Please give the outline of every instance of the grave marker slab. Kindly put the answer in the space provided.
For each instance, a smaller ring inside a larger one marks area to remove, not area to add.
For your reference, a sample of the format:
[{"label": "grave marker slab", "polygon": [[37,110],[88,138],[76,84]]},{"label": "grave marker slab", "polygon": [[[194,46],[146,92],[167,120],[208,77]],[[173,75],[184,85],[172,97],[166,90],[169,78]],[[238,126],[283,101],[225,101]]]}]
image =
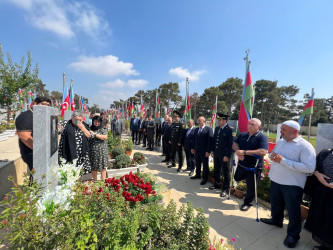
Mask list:
[{"label": "grave marker slab", "polygon": [[327,124],[319,123],[318,126],[317,134],[316,139],[316,154],[317,154],[324,149],[326,149],[333,148],[333,124]]}]

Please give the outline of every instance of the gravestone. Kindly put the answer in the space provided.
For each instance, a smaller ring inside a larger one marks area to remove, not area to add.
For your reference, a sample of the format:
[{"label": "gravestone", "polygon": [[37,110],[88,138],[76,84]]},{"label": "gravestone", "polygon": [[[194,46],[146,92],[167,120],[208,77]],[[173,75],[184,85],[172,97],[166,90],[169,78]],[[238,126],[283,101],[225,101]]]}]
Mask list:
[{"label": "gravestone", "polygon": [[324,149],[332,149],[333,147],[333,124],[325,124],[319,123],[318,126],[316,140],[316,154],[317,154]]},{"label": "gravestone", "polygon": [[[33,110],[33,167],[36,172],[34,178],[38,180],[38,182],[44,186],[49,182],[48,170],[54,166],[58,165],[58,132],[57,128],[58,122],[58,110],[55,108],[44,106],[34,105]],[[45,175],[45,179],[42,180],[42,175]]]}]

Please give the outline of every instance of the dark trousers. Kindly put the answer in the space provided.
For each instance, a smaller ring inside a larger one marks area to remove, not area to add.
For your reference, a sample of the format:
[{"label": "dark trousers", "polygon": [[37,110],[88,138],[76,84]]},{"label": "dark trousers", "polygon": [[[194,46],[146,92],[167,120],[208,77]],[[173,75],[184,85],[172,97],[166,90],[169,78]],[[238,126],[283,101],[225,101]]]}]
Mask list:
[{"label": "dark trousers", "polygon": [[154,134],[151,134],[147,133],[147,140],[148,142],[147,147],[151,149],[155,148],[154,147]]},{"label": "dark trousers", "polygon": [[[26,163],[30,171],[31,172],[33,168],[33,153],[28,153],[30,154],[21,155],[22,160]],[[29,179],[29,186],[31,186],[33,181],[33,176],[30,172]]]},{"label": "dark trousers", "polygon": [[168,141],[164,141],[166,142],[164,143],[166,148],[165,155],[166,157],[165,159],[168,163],[171,159],[171,145]]},{"label": "dark trousers", "polygon": [[209,157],[205,157],[205,153],[203,154],[196,153],[195,155],[196,167],[196,175],[200,176],[201,174],[201,163],[203,166],[202,179],[206,181],[207,179],[208,181],[209,167],[209,162],[208,164]]},{"label": "dark trousers", "polygon": [[231,176],[230,178],[229,162],[230,161],[226,162],[223,161],[223,157],[214,157],[214,173],[215,183],[218,184],[221,182],[221,171],[222,169],[223,177],[223,190],[226,190],[230,188],[230,182]]},{"label": "dark trousers", "polygon": [[132,131],[132,141],[134,144],[134,140],[136,144],[138,141],[138,131]]},{"label": "dark trousers", "polygon": [[143,137],[143,132],[142,131],[138,131],[138,142],[136,143],[140,144],[141,140]]},{"label": "dark trousers", "polygon": [[179,164],[178,168],[182,168],[183,163],[182,146],[178,146],[178,145],[177,141],[176,143],[172,143],[171,146],[171,159],[170,159],[173,165],[175,164],[176,152],[178,155],[178,160],[179,160],[178,164]]},{"label": "dark trousers", "polygon": [[185,150],[186,159],[187,165],[187,169],[190,169],[190,171],[194,171],[195,167],[195,163],[196,163],[195,159],[195,155],[190,152],[192,151],[188,150]]},{"label": "dark trousers", "polygon": [[166,151],[169,143],[168,144],[168,139],[163,136],[162,139],[162,152],[165,156],[166,155]]},{"label": "dark trousers", "polygon": [[[242,180],[246,179],[247,188],[246,191],[246,195],[244,200],[244,204],[251,204],[255,197],[255,188],[254,173],[250,171],[248,171],[244,168],[240,166],[237,166],[236,173],[235,171],[234,179],[238,182]],[[258,183],[259,178],[261,174],[261,170],[259,170],[256,175],[256,182]]]},{"label": "dark trousers", "polygon": [[147,142],[147,134],[145,133],[143,133],[143,146],[146,146]]},{"label": "dark trousers", "polygon": [[300,207],[302,199],[303,191],[302,187],[287,185],[282,185],[271,181],[270,193],[271,207],[271,213],[273,222],[281,223],[283,222],[284,214],[284,209],[286,208],[288,212],[289,218],[289,222],[287,230],[287,234],[292,236],[296,241],[301,237],[299,235],[301,231],[301,214]]}]

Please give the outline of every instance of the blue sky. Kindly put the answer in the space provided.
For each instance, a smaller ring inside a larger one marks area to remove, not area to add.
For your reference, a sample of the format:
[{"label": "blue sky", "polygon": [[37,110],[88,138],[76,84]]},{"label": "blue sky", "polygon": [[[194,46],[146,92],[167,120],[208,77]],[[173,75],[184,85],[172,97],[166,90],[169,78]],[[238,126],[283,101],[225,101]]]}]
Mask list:
[{"label": "blue sky", "polygon": [[62,73],[65,72],[68,80],[73,79],[75,83],[74,89],[75,93],[88,97],[90,105],[94,103],[106,108],[115,100],[128,98],[140,89],[153,89],[164,83],[172,81],[180,83],[182,94],[185,90],[185,76],[190,77],[190,92],[202,93],[205,88],[218,85],[230,77],[244,78],[245,70],[244,51],[250,49],[251,70],[253,82],[260,79],[277,80],[279,86],[294,84],[300,88],[299,100],[314,87],[316,98],[327,98],[333,95],[332,87],[333,29],[333,1],[285,0],[278,1],[214,0],[209,1],[189,0],[152,0],[136,1],[94,0],[88,1],[56,0],[0,0],[0,21],[1,25],[0,42],[5,52],[9,52],[16,62],[30,49],[34,62],[39,64],[41,78],[49,90],[62,91]]}]

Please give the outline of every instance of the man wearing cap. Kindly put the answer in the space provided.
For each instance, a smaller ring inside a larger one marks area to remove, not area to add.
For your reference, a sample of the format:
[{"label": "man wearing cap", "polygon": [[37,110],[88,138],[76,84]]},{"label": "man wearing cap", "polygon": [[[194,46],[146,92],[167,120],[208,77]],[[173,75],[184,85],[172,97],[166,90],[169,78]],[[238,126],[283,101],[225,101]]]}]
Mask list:
[{"label": "man wearing cap", "polygon": [[[240,208],[241,211],[248,211],[251,206],[253,201],[255,197],[255,191],[254,172],[244,169],[247,168],[252,168],[256,166],[257,158],[252,155],[257,155],[261,157],[259,160],[257,167],[260,169],[264,166],[263,157],[267,154],[268,148],[268,139],[264,134],[260,132],[261,125],[261,121],[256,118],[252,118],[249,122],[247,128],[249,132],[244,132],[239,135],[234,142],[232,147],[236,154],[238,158],[238,165],[234,177],[234,179],[238,182],[246,178],[247,189],[246,196],[244,200],[244,204]],[[257,171],[256,175],[257,183],[262,171]]]},{"label": "man wearing cap", "polygon": [[199,127],[195,129],[194,142],[191,151],[195,155],[196,161],[196,172],[195,176],[192,176],[191,179],[200,179],[201,177],[201,164],[203,165],[202,180],[200,184],[200,185],[204,185],[206,184],[208,180],[209,168],[208,162],[211,151],[213,135],[213,132],[211,127],[205,126],[205,118],[202,116],[198,118],[197,122]]},{"label": "man wearing cap", "polygon": [[214,170],[215,184],[210,187],[211,190],[215,189],[219,189],[221,185],[220,181],[221,171],[221,167],[223,174],[223,186],[221,194],[221,197],[225,197],[227,195],[227,191],[230,187],[230,180],[229,161],[231,156],[232,150],[232,145],[233,141],[232,130],[227,123],[229,115],[226,115],[221,113],[217,113],[218,125],[220,126],[215,129],[212,145],[212,149],[211,154],[214,159]]},{"label": "man wearing cap", "polygon": [[168,166],[169,168],[174,167],[176,166],[175,161],[176,151],[177,153],[179,158],[177,172],[180,172],[182,167],[183,162],[182,147],[183,128],[183,124],[180,121],[181,116],[180,112],[176,111],[173,111],[174,120],[171,126],[170,131],[169,143],[171,146],[171,155],[170,159],[172,164]]},{"label": "man wearing cap", "polygon": [[284,245],[289,248],[295,248],[300,237],[301,227],[301,215],[300,208],[304,186],[307,178],[307,174],[313,173],[316,165],[316,157],[314,148],[310,143],[301,137],[299,133],[300,125],[294,121],[290,120],[283,123],[281,127],[281,131],[282,139],[279,140],[270,156],[271,162],[271,168],[269,174],[271,181],[270,194],[272,219],[261,218],[260,220],[265,223],[281,227],[283,226],[284,208],[286,207],[289,217],[289,222],[287,230],[287,235],[284,241]]},{"label": "man wearing cap", "polygon": [[147,135],[147,139],[148,143],[147,146],[147,150],[153,151],[154,149],[154,142],[155,128],[155,124],[154,120],[153,120],[151,115],[148,115],[148,121],[146,125]]}]

